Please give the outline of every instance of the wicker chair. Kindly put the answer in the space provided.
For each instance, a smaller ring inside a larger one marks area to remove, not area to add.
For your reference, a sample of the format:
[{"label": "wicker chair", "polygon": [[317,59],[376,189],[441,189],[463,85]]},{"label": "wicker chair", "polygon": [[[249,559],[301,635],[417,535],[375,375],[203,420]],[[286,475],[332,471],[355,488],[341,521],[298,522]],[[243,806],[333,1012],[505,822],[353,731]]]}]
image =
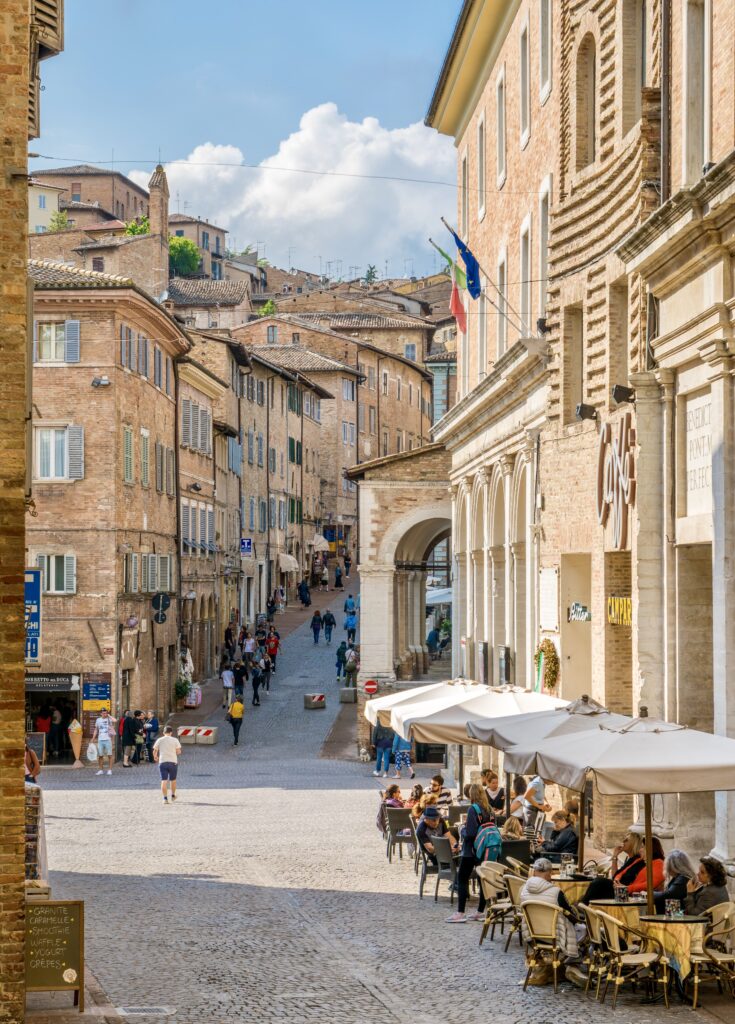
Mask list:
[{"label": "wicker chair", "polygon": [[595,998],[599,998],[601,983],[608,965],[607,948],[601,918],[596,910],[584,904],[578,904],[579,908],[584,915],[587,929],[587,951],[583,961],[587,968],[588,975],[584,993],[589,992],[593,979],[596,978]]},{"label": "wicker chair", "polygon": [[690,959],[692,966],[692,972],[682,985],[683,991],[691,982],[692,990],[692,1008],[696,1009],[698,1004],[699,984],[705,980],[715,980],[721,990],[723,982],[728,986],[731,996],[735,996],[735,953],[732,948],[733,934],[735,930],[735,902],[723,902],[705,912],[712,922],[706,931],[701,950],[692,951]]},{"label": "wicker chair", "polygon": [[560,906],[540,901],[529,901],[522,904],[521,911],[527,932],[528,955],[527,957],[528,969],[522,988],[526,990],[534,968],[545,966],[552,966],[554,991],[558,993],[558,970],[562,961],[562,950],[559,944],[557,934],[558,919],[562,912]]},{"label": "wicker chair", "polygon": [[[648,979],[657,979],[661,985],[665,1004],[668,1010],[668,963],[662,944],[654,938],[639,930],[623,924],[610,915],[601,911],[596,911],[602,922],[608,957],[607,973],[601,999],[604,1004],[609,984],[613,983],[613,1009],[615,1008],[619,988],[628,981],[635,983],[642,980],[645,971]],[[662,971],[659,978],[659,967]]]},{"label": "wicker chair", "polygon": [[506,918],[514,915],[514,907],[509,897],[504,877],[508,868],[496,862],[485,861],[475,869],[486,900],[486,915],[479,942],[481,946],[489,930],[491,931],[491,940],[494,939],[495,927],[499,922],[503,935]]}]

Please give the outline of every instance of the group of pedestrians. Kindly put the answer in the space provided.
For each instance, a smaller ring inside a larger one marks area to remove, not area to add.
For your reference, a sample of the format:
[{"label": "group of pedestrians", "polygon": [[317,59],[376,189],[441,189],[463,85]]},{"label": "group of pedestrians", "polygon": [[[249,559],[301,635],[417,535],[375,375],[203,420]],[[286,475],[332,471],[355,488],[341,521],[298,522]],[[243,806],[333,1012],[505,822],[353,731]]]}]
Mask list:
[{"label": "group of pedestrians", "polygon": [[[261,692],[270,693],[271,680],[276,671],[277,661],[282,646],[280,634],[272,622],[267,625],[260,622],[254,633],[242,627],[234,650],[229,648],[232,661],[224,661],[220,674],[223,690],[223,708],[228,711],[226,717],[233,730],[233,745],[238,745],[244,712],[244,700],[246,684],[250,682],[252,690],[252,707],[259,707]],[[229,646],[227,631],[225,637],[225,647]]]},{"label": "group of pedestrians", "polygon": [[413,779],[415,775],[411,760],[412,741],[404,738],[389,727],[379,723],[372,729],[371,742],[376,751],[376,761],[373,776],[388,778],[391,758],[394,762],[394,772],[391,778],[401,779],[401,771],[404,767],[409,774],[409,778]]}]

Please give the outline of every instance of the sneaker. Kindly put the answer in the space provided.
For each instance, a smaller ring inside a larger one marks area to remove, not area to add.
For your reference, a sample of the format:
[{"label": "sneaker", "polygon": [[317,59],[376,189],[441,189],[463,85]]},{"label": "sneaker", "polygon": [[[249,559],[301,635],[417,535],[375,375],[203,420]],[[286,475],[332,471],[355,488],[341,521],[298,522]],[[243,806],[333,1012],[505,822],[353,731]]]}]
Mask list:
[{"label": "sneaker", "polygon": [[389,777],[389,773],[387,771],[383,773],[383,778],[387,778]]},{"label": "sneaker", "polygon": [[467,923],[467,917],[462,913],[456,912],[446,919],[445,923],[456,924],[463,923]]},{"label": "sneaker", "polygon": [[411,770],[409,778],[412,780],[415,778],[415,771]]},{"label": "sneaker", "polygon": [[566,980],[570,981],[576,987],[584,989],[588,983],[588,975],[579,965],[571,964],[565,967]]},{"label": "sneaker", "polygon": [[164,804],[168,804],[168,799],[165,795],[163,798],[163,802]]},{"label": "sneaker", "polygon": [[99,776],[104,774],[103,769],[99,769],[95,774]]},{"label": "sneaker", "polygon": [[468,921],[484,921],[486,916],[484,912],[478,912],[471,913],[467,918]]},{"label": "sneaker", "polygon": [[112,770],[110,769],[108,769],[106,774],[109,776],[113,775],[112,774]]},{"label": "sneaker", "polygon": [[[376,777],[380,777],[381,773],[379,771],[375,770],[372,774]],[[98,774],[100,774],[99,772]]]},{"label": "sneaker", "polygon": [[171,796],[171,800],[174,801],[176,801],[177,798],[175,794],[172,794]]}]

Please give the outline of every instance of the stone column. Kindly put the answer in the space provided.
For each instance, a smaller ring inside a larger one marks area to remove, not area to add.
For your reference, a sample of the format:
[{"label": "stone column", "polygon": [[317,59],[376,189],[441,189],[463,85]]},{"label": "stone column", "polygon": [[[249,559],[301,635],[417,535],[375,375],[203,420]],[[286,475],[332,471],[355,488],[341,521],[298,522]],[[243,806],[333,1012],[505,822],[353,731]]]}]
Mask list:
[{"label": "stone column", "polygon": [[[735,492],[735,467],[733,397],[733,360],[727,351],[726,342],[719,342],[703,354],[712,369],[711,383],[712,415],[711,440],[712,452],[713,566],[712,589],[713,613],[713,671],[714,733],[735,737],[735,643],[735,511],[733,499]],[[731,862],[735,861],[735,792],[718,792],[715,796],[716,819],[714,852],[719,858]]]},{"label": "stone column", "polygon": [[394,565],[361,565],[359,569],[361,585],[360,644],[360,680],[371,678],[387,682],[395,682],[395,651],[394,591],[396,580],[396,571]]},{"label": "stone column", "polygon": [[466,576],[466,562],[465,553],[457,551],[454,556],[453,603],[452,631],[453,645],[453,677],[458,678],[464,670],[464,649],[461,645],[461,639],[463,627],[462,610],[464,606],[467,581]]},{"label": "stone column", "polygon": [[[475,573],[476,569],[472,549],[472,536],[473,538],[471,500],[466,500],[465,505],[465,527],[466,549],[465,555],[466,581],[465,598],[466,598],[463,634],[466,639],[465,646],[465,673],[468,678],[474,678],[474,653],[473,643],[475,612]],[[468,477],[465,481],[467,495],[472,495],[472,478]]]},{"label": "stone column", "polygon": [[459,674],[460,664],[460,640],[461,602],[460,569],[457,540],[458,535],[457,522],[457,505],[458,485],[452,484],[449,489],[451,497],[452,531],[450,544],[452,604],[452,641],[451,645],[452,657],[452,677],[456,678]]},{"label": "stone column", "polygon": [[513,641],[513,632],[515,597],[512,579],[511,524],[511,485],[514,462],[514,456],[506,455],[501,458],[500,462],[503,478],[505,536],[504,540],[505,552],[505,605],[504,644],[511,647]]}]

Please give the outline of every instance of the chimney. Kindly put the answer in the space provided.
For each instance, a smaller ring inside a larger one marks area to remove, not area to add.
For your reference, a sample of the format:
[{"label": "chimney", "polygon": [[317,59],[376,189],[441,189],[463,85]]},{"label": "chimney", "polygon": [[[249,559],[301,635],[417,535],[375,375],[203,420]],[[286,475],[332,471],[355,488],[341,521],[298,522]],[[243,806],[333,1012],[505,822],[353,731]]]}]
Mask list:
[{"label": "chimney", "polygon": [[163,166],[158,164],[149,182],[148,188],[150,193],[149,206],[150,231],[152,235],[161,235],[168,243],[168,216],[169,192],[166,173]]},{"label": "chimney", "polygon": [[169,198],[169,191],[166,173],[162,165],[158,164],[149,182],[149,212],[150,232],[151,236],[159,238],[159,245],[156,260],[157,265],[153,272],[153,294],[158,299],[167,295],[169,279],[169,227],[168,220]]}]

